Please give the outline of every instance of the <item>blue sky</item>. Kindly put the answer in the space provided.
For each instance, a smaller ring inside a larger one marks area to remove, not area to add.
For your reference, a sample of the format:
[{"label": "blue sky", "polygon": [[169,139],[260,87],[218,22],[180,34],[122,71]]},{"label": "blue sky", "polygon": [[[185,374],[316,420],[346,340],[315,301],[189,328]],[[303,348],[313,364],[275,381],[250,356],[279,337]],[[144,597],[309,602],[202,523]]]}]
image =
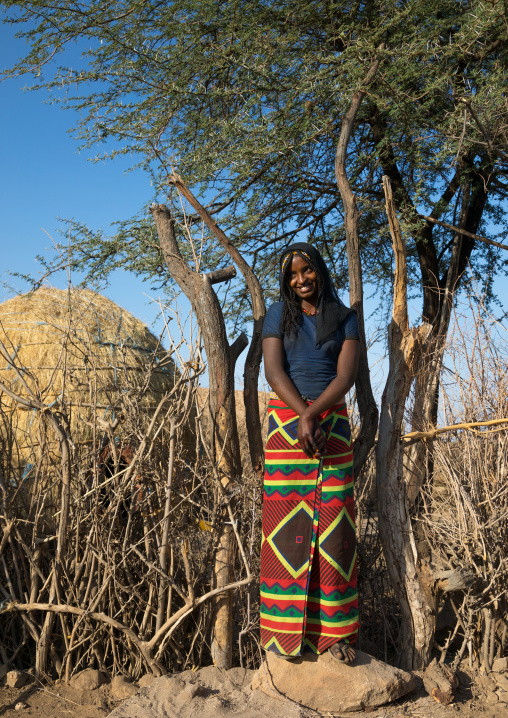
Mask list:
[{"label": "blue sky", "polygon": [[[2,169],[0,177],[0,238],[2,249],[2,279],[7,280],[6,273],[12,271],[35,274],[40,270],[34,256],[53,250],[51,237],[61,239],[59,232],[63,226],[58,218],[73,219],[86,223],[91,229],[108,229],[112,222],[133,216],[153,195],[149,176],[142,171],[127,172],[132,161],[122,157],[110,162],[91,163],[92,152],[78,152],[78,142],[67,132],[75,119],[71,112],[64,112],[59,105],[46,104],[47,96],[43,91],[22,92],[27,80],[22,78],[0,82],[1,124],[0,158]],[[144,294],[150,291],[148,286],[126,272],[117,272],[105,294],[147,323],[152,322],[154,311]],[[14,39],[11,27],[0,26],[0,35],[3,63],[8,64],[24,51],[24,43]],[[65,286],[66,279],[63,275],[50,280],[56,286]],[[9,295],[0,287],[1,300]]]},{"label": "blue sky", "polygon": [[[92,162],[95,151],[79,151],[79,142],[68,131],[77,122],[74,111],[64,111],[60,104],[49,104],[46,91],[22,91],[32,78],[28,77],[0,82],[1,129],[0,152],[1,173],[0,178],[0,244],[2,251],[0,278],[18,291],[26,290],[27,285],[8,274],[14,272],[38,276],[43,269],[34,257],[54,253],[53,241],[62,241],[63,220],[73,220],[84,223],[92,230],[102,230],[108,235],[112,223],[131,218],[155,197],[148,173],[140,169],[129,171],[136,162],[136,157],[119,156],[112,160]],[[160,297],[151,290],[150,285],[126,271],[117,270],[109,277],[109,285],[101,292],[132,313],[158,334],[164,325],[157,306],[152,302]],[[2,67],[9,67],[26,50],[24,42],[15,38],[13,28],[0,24],[0,45],[2,49]],[[67,275],[63,272],[50,278],[51,285],[61,289],[67,287]],[[179,296],[178,304],[182,317],[188,316],[190,306],[185,297]],[[0,284],[0,302],[13,294]],[[241,387],[242,359],[237,363],[237,384]],[[77,285],[82,277],[75,274],[73,280]],[[208,380],[205,375],[201,382],[206,385]]]}]

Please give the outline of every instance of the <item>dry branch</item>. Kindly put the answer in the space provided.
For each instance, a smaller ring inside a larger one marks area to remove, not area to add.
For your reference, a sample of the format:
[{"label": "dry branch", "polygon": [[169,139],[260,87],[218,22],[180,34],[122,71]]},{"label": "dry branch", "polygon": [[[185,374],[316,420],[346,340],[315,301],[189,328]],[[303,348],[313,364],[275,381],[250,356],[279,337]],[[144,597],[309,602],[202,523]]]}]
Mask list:
[{"label": "dry branch", "polygon": [[434,439],[437,436],[444,433],[459,430],[466,430],[482,426],[491,426],[508,423],[508,418],[501,418],[492,420],[480,422],[465,422],[443,427],[437,427],[428,431],[415,431],[401,436],[401,441],[405,442],[404,446],[408,446],[417,441],[425,441]]},{"label": "dry branch", "polygon": [[212,284],[220,283],[231,280],[236,277],[236,269],[232,264],[230,266],[210,272],[204,275],[203,276]]}]

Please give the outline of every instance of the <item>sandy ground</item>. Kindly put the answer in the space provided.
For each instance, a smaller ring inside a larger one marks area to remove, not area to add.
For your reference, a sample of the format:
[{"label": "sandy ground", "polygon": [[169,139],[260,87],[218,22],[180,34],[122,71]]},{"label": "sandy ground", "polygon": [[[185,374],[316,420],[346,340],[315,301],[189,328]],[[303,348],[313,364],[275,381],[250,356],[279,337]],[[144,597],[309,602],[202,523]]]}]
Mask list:
[{"label": "sandy ground", "polygon": [[[104,685],[93,691],[77,690],[59,683],[44,686],[34,683],[19,689],[0,687],[0,718],[13,718],[19,716],[46,718],[63,718],[68,715],[77,718],[102,718],[114,711],[114,716],[134,716],[138,718],[158,718],[165,714],[155,709],[157,702],[148,698],[157,694],[160,700],[166,690],[174,705],[174,689],[170,689],[176,678],[185,685],[195,680],[207,680],[214,670],[214,689],[206,696],[199,696],[184,704],[177,701],[176,706],[182,705],[165,715],[180,715],[184,718],[208,718],[216,715],[243,718],[309,718],[320,715],[291,703],[267,697],[257,691],[253,693],[250,689],[251,671],[244,671],[239,678],[240,669],[233,669],[234,674],[221,676],[217,670],[210,667],[193,672],[187,671],[179,676],[163,677],[154,692],[154,684],[148,688],[142,688],[137,695],[125,702],[113,700],[109,685]],[[486,677],[459,671],[460,684],[455,701],[451,706],[443,706],[427,695],[423,688],[400,700],[388,705],[348,715],[369,718],[447,718],[453,716],[460,718],[508,718],[508,704],[499,702],[493,692],[483,685]],[[231,691],[231,675],[239,685]],[[20,702],[26,706],[21,709],[14,709]],[[244,698],[239,701],[240,692],[244,693]]]}]

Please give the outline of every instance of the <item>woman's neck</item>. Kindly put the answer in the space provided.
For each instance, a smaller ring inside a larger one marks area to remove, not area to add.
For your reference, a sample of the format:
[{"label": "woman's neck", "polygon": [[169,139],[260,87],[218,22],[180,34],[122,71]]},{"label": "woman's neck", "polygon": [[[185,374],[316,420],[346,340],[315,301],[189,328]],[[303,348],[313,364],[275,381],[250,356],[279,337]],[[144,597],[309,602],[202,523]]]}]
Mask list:
[{"label": "woman's neck", "polygon": [[315,315],[316,311],[316,306],[317,302],[314,302],[305,300],[301,300],[300,304],[302,311],[306,314],[311,316]]}]

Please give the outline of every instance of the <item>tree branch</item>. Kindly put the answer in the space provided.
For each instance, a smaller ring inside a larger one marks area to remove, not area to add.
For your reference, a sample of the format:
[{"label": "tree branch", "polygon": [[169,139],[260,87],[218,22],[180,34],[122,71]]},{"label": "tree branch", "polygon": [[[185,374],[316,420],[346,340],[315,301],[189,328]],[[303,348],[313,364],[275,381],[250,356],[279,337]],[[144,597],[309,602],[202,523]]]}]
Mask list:
[{"label": "tree branch", "polygon": [[[356,116],[365,95],[365,89],[355,91],[350,108],[343,121],[335,157],[335,174],[344,207],[349,279],[350,304],[356,311],[362,348],[356,382],[357,398],[361,419],[360,430],[354,444],[354,457],[355,474],[360,472],[374,443],[378,424],[379,413],[372,391],[366,346],[363,307],[363,286],[358,227],[358,213],[355,196],[352,191],[346,172],[346,153]],[[367,88],[374,78],[382,59],[377,55],[364,80],[363,87]],[[378,50],[385,48],[383,43]]]},{"label": "tree branch", "polygon": [[223,282],[228,281],[236,276],[236,269],[232,264],[224,268],[216,270],[203,275],[205,277],[209,280],[210,284],[214,284]]},{"label": "tree branch", "polygon": [[508,251],[508,245],[502,244],[490,239],[470,232],[464,229],[459,228],[442,221],[436,219],[431,216],[428,216],[418,213],[418,217],[427,221],[438,225],[453,231],[456,233],[464,235],[475,240],[478,240],[483,242],[500,248]]},{"label": "tree branch", "polygon": [[245,333],[243,331],[235,340],[230,346],[230,354],[233,370],[237,360],[240,355],[248,345],[248,339]]}]

